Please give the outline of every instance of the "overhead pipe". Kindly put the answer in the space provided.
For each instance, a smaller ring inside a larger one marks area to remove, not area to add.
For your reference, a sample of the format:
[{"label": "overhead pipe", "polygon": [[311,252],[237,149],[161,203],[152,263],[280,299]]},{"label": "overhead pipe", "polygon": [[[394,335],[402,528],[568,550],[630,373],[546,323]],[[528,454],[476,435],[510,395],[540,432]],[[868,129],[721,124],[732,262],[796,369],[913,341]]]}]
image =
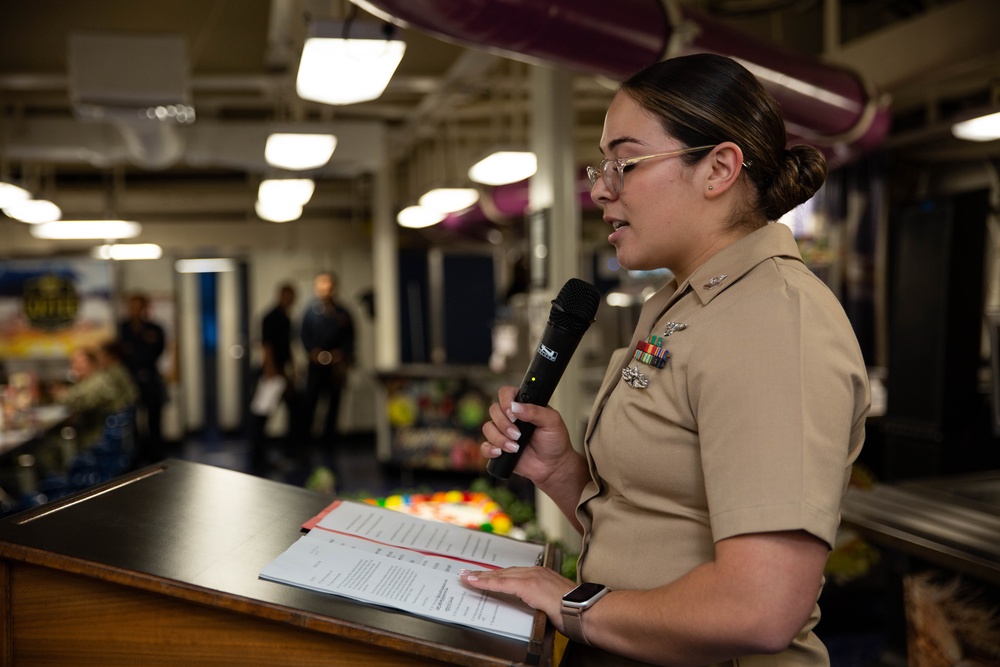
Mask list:
[{"label": "overhead pipe", "polygon": [[548,0],[468,0],[458,3],[448,0],[352,0],[372,14],[399,25],[435,35],[441,39],[519,59],[536,60],[621,81],[643,67],[665,58],[708,51],[736,58],[751,70],[781,105],[791,143],[807,142],[823,149],[834,167],[881,144],[889,130],[889,105],[859,73],[787,52],[745,35],[674,0]]}]

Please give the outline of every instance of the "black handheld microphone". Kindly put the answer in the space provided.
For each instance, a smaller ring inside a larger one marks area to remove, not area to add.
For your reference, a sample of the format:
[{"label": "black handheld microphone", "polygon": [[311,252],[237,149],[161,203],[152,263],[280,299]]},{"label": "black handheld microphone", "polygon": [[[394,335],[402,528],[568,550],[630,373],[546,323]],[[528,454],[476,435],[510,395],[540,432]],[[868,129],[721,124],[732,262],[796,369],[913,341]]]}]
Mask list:
[{"label": "black handheld microphone", "polygon": [[[594,320],[600,302],[600,294],[596,287],[582,280],[574,278],[567,281],[552,304],[547,325],[532,361],[523,379],[515,399],[518,402],[539,405],[547,404],[582,337]],[[494,478],[507,479],[511,476],[521,454],[528,444],[536,425],[518,420],[514,422],[521,434],[518,440],[520,448],[516,453],[502,452],[500,456],[489,461],[487,470]]]}]

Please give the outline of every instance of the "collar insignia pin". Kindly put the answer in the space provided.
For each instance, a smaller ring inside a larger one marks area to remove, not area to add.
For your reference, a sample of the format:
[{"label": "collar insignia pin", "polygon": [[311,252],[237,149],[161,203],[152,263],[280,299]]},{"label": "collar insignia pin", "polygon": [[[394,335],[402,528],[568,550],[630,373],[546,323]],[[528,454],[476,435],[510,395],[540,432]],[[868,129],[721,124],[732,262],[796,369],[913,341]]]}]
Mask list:
[{"label": "collar insignia pin", "polygon": [[728,277],[726,273],[721,275],[710,278],[703,288],[710,290],[715,288],[722,284],[724,280]]}]

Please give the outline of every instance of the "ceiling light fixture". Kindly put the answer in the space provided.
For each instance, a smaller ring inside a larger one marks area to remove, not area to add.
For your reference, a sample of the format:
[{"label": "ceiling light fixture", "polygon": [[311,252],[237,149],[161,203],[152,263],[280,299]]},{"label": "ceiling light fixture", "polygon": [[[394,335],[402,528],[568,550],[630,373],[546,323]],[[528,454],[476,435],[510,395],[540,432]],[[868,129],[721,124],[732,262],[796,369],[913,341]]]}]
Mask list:
[{"label": "ceiling light fixture", "polygon": [[470,168],[468,172],[468,178],[474,182],[492,186],[496,186],[519,182],[534,175],[537,170],[537,157],[534,152],[526,151],[499,150],[485,157]]},{"label": "ceiling light fixture", "polygon": [[0,208],[5,208],[17,202],[30,199],[32,195],[29,191],[21,187],[5,181],[0,181]]},{"label": "ceiling light fixture", "polygon": [[479,191],[473,188],[438,188],[427,191],[419,200],[419,206],[445,214],[464,210],[477,202],[480,196]]},{"label": "ceiling light fixture", "polygon": [[1000,139],[1000,111],[992,112],[981,112],[974,117],[967,117],[952,125],[952,134],[957,138],[971,141],[984,142]]},{"label": "ceiling light fixture", "polygon": [[230,272],[236,270],[236,265],[235,261],[229,258],[200,258],[198,259],[180,259],[175,262],[175,270],[180,273],[209,273]]},{"label": "ceiling light fixture", "polygon": [[304,206],[311,198],[315,190],[315,182],[311,179],[265,179],[260,183],[258,191],[258,201],[268,203],[281,203],[292,205]]},{"label": "ceiling light fixture", "polygon": [[136,244],[108,244],[94,247],[91,251],[91,256],[96,259],[115,260],[146,260],[159,259],[162,255],[162,249],[159,245],[150,243],[138,243]]},{"label": "ceiling light fixture", "polygon": [[446,217],[445,213],[414,205],[402,209],[397,215],[397,222],[401,227],[416,229],[429,227],[439,223]]},{"label": "ceiling light fixture", "polygon": [[32,225],[30,229],[31,236],[41,239],[66,240],[75,239],[120,239],[133,238],[141,234],[141,226],[138,222],[119,220],[62,220]]},{"label": "ceiling light fixture", "polygon": [[388,23],[358,22],[352,21],[356,10],[352,4],[352,14],[346,21],[314,20],[310,23],[308,35],[303,48],[296,81],[296,92],[302,99],[336,105],[345,105],[377,99],[383,92],[405,53],[405,42],[395,37],[395,26]]},{"label": "ceiling light fixture", "polygon": [[28,199],[12,203],[2,209],[7,216],[26,223],[35,224],[56,221],[62,217],[62,211],[57,205],[50,201],[42,199]]},{"label": "ceiling light fixture", "polygon": [[303,207],[293,202],[277,201],[265,201],[258,199],[255,204],[255,210],[258,216],[262,219],[270,222],[281,223],[292,221],[300,218],[303,212]]},{"label": "ceiling light fixture", "polygon": [[265,145],[265,159],[269,165],[279,168],[294,170],[303,170],[319,168],[327,164],[331,158],[337,146],[337,139],[334,135],[323,134],[272,133],[268,138]]}]

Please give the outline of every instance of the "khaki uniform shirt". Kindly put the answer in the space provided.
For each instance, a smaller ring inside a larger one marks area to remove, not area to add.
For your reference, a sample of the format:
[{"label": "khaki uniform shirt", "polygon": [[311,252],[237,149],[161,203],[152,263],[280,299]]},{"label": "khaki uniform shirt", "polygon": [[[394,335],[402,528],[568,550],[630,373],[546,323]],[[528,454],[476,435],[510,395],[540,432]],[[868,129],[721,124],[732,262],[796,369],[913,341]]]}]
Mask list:
[{"label": "khaki uniform shirt", "polygon": [[[865,420],[870,402],[866,369],[854,332],[836,296],[805,267],[789,228],[771,223],[713,255],[683,286],[671,282],[645,303],[630,347],[615,352],[596,401],[584,444],[592,480],[583,490],[577,513],[585,531],[578,572],[581,581],[601,582],[613,589],[647,589],[663,586],[714,557],[714,542],[741,534],[804,530],[832,545],[839,522],[840,503],[864,438]],[[741,657],[734,665],[829,665],[826,650],[811,631],[820,616],[818,608],[791,648],[776,656]],[[686,325],[662,340],[670,356],[662,369],[632,359],[636,344],[651,334],[663,335],[670,322]],[[575,646],[576,657],[600,657],[594,664],[635,664]],[[636,368],[649,383],[645,388],[633,388],[621,376],[626,367]]]}]

